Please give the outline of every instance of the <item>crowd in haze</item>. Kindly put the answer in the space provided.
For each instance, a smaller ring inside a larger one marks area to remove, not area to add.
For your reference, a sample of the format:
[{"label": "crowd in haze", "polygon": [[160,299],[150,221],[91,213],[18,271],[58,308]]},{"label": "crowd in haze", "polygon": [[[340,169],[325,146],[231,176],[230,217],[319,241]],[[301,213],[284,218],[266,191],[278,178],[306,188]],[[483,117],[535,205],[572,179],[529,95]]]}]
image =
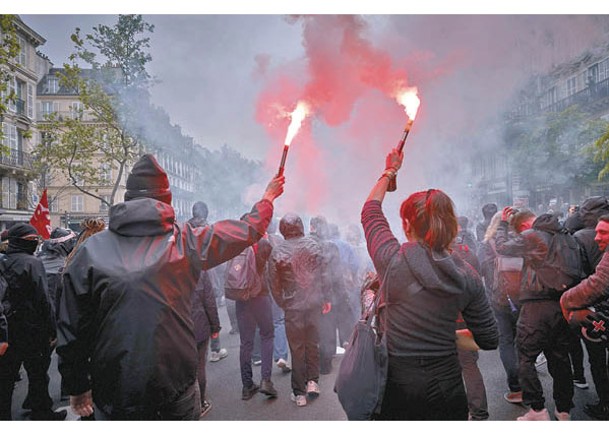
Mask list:
[{"label": "crowd in haze", "polygon": [[[337,348],[347,349],[370,294],[381,297],[380,319],[388,353],[386,381],[381,406],[371,418],[381,420],[488,420],[489,416],[484,377],[477,364],[479,351],[498,349],[505,373],[507,402],[526,405],[520,420],[550,420],[546,397],[536,369],[543,357],[553,381],[554,418],[570,420],[574,388],[590,388],[584,374],[584,344],[599,402],[587,404],[584,411],[594,419],[609,419],[609,388],[604,305],[609,279],[606,249],[609,242],[609,203],[605,197],[589,197],[563,220],[556,214],[485,204],[480,208],[484,218],[474,224],[456,213],[455,203],[437,188],[410,194],[398,209],[402,234],[393,234],[382,206],[388,188],[402,166],[403,154],[393,149],[361,209],[361,224],[343,228],[319,214],[306,221],[295,211],[274,218],[274,201],[283,194],[285,176],[275,176],[250,211],[237,218],[208,223],[208,204],[196,201],[189,222],[176,223],[167,174],[150,153],[142,156],[128,176],[124,201],[111,207],[108,222],[98,219],[84,220],[81,234],[57,227],[43,243],[32,225],[17,222],[2,234],[6,249],[1,259],[0,308],[0,419],[11,420],[12,393],[22,365],[27,373],[28,395],[22,406],[31,410],[31,420],[65,420],[67,411],[53,411],[48,374],[52,352],[57,352],[62,397],[68,397],[72,410],[84,420],[196,420],[205,418],[213,404],[206,398],[207,363],[222,361],[228,353],[220,344],[218,307],[227,307],[231,333],[240,336],[239,361],[243,401],[262,393],[273,401],[286,394],[300,408],[322,393],[318,377],[338,369]],[[271,380],[274,365],[292,376],[290,392],[278,391]]]}]

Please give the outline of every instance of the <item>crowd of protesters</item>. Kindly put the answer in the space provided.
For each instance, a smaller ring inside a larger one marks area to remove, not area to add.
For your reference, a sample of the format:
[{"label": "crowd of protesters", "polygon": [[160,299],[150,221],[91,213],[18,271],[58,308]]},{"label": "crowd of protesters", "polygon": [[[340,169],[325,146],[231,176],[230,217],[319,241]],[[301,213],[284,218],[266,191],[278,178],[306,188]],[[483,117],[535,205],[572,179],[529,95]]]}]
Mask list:
[{"label": "crowd of protesters", "polygon": [[[142,155],[127,178],[125,199],[110,209],[108,222],[96,218],[83,221],[81,234],[57,227],[43,244],[33,226],[19,222],[1,235],[7,249],[0,259],[0,272],[8,284],[0,289],[0,420],[10,420],[14,386],[24,365],[29,386],[23,407],[31,410],[31,420],[64,420],[67,411],[53,411],[48,372],[53,351],[57,352],[62,398],[69,398],[71,410],[83,419],[110,420],[194,420],[204,418],[213,405],[207,398],[207,363],[220,361],[229,355],[220,344],[220,306],[228,309],[230,333],[240,335],[239,361],[243,401],[260,393],[272,400],[282,395],[270,379],[273,365],[292,376],[288,399],[301,408],[320,395],[319,377],[335,370],[338,348],[346,349],[375,276],[386,294],[380,316],[388,348],[388,375],[378,420],[489,420],[484,374],[478,367],[478,351],[498,349],[506,378],[505,400],[526,410],[519,420],[551,420],[537,370],[542,357],[548,362],[556,420],[570,420],[574,388],[589,388],[584,375],[584,346],[599,401],[585,405],[584,411],[594,419],[609,420],[609,384],[606,337],[593,326],[604,319],[600,305],[609,297],[609,265],[604,251],[609,244],[609,200],[595,196],[569,209],[568,217],[484,203],[474,231],[471,219],[459,215],[451,198],[436,188],[407,195],[399,210],[403,234],[394,236],[381,203],[402,165],[403,153],[393,149],[387,156],[384,169],[361,209],[361,226],[351,225],[343,230],[320,214],[305,222],[303,216],[292,212],[273,217],[274,202],[283,192],[284,176],[275,176],[251,211],[237,219],[208,222],[208,205],[198,200],[188,223],[176,223],[168,177],[151,154]],[[545,278],[557,251],[552,246],[560,233],[574,242],[579,256],[578,278],[563,286]],[[250,251],[255,278],[250,280],[246,296],[237,296],[227,278],[233,261]]]}]

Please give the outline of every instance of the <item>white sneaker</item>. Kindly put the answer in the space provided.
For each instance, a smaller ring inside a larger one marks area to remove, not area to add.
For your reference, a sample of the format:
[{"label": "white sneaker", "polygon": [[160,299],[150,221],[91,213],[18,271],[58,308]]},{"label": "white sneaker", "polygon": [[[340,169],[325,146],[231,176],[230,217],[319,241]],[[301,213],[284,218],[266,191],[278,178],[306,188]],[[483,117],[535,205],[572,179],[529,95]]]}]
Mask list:
[{"label": "white sneaker", "polygon": [[306,388],[306,392],[309,396],[313,397],[317,397],[320,393],[320,389],[318,383],[312,380],[311,380],[307,382]]},{"label": "white sneaker", "polygon": [[549,421],[550,417],[548,412],[546,408],[543,409],[539,411],[537,411],[531,409],[525,414],[517,418],[518,421]]},{"label": "white sneaker", "polygon": [[221,348],[218,352],[211,352],[209,361],[212,362],[217,362],[226,357],[227,357],[228,353],[226,349],[225,348]]},{"label": "white sneaker", "polygon": [[560,412],[556,410],[555,411],[554,413],[556,418],[559,421],[569,421],[571,420],[569,412]]},{"label": "white sneaker", "polygon": [[290,396],[290,400],[294,402],[295,402],[298,407],[302,407],[307,405],[307,401],[306,396],[302,395],[296,395],[292,392]]},{"label": "white sneaker", "polygon": [[289,373],[291,370],[291,368],[288,362],[282,358],[279,358],[276,363],[277,367],[281,369],[283,373]]},{"label": "white sneaker", "polygon": [[536,367],[539,367],[547,362],[545,355],[542,352],[537,358],[535,363]]}]

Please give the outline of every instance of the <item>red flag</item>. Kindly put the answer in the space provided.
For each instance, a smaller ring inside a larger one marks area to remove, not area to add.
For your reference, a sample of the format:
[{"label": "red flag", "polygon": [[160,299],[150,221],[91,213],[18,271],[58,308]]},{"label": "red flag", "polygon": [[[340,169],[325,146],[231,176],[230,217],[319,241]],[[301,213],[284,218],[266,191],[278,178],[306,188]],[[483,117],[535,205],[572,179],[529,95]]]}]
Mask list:
[{"label": "red flag", "polygon": [[50,219],[50,215],[48,206],[47,191],[46,188],[43,193],[39,203],[36,208],[32,217],[30,220],[30,224],[35,227],[38,232],[45,240],[50,238],[50,234],[52,230]]}]

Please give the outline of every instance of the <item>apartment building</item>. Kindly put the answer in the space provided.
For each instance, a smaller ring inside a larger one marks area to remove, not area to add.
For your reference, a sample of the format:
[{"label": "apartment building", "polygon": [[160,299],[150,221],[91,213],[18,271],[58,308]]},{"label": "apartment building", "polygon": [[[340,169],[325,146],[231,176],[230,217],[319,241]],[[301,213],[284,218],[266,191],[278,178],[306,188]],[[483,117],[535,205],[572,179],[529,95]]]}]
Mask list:
[{"label": "apartment building", "polygon": [[[498,137],[504,136],[499,147],[479,154],[472,159],[472,170],[478,203],[495,202],[500,205],[515,204],[522,207],[529,207],[538,212],[544,212],[550,209],[557,211],[562,210],[567,204],[580,202],[583,198],[594,195],[609,195],[609,183],[594,180],[579,186],[555,186],[551,181],[538,183],[534,186],[524,186],[523,179],[528,176],[511,159],[512,150],[517,146],[506,132],[518,130],[525,122],[542,118],[549,114],[558,114],[570,108],[577,108],[587,120],[602,120],[609,121],[609,43],[591,49],[568,62],[556,66],[546,74],[532,77],[514,101],[513,110],[506,114],[505,124],[493,133]],[[574,153],[579,152],[584,144],[575,144]]]},{"label": "apartment building", "polygon": [[16,17],[15,26],[20,50],[16,58],[8,60],[11,72],[7,92],[16,94],[16,99],[9,102],[7,112],[0,118],[3,135],[4,152],[0,153],[0,175],[2,190],[0,209],[0,230],[7,228],[17,222],[29,220],[38,201],[38,192],[36,176],[32,170],[32,160],[31,153],[39,137],[35,118],[36,87],[47,59],[37,52],[37,48],[45,43],[45,39]]}]

